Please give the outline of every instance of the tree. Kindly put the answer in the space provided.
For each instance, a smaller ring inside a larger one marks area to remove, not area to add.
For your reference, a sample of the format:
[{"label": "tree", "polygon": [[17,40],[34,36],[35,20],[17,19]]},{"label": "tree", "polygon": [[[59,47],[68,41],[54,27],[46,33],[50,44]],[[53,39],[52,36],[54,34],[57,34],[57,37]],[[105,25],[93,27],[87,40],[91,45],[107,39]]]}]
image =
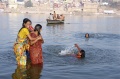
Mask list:
[{"label": "tree", "polygon": [[27,0],[29,1],[25,2],[25,7],[33,7],[33,2],[32,4],[31,0]]}]

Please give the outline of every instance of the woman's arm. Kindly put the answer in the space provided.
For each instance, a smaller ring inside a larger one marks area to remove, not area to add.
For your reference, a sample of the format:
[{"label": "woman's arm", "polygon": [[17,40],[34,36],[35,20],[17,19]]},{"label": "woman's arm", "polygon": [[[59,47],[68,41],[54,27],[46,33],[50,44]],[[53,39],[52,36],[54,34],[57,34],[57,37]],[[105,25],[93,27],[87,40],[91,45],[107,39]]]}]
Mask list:
[{"label": "woman's arm", "polygon": [[29,35],[31,34],[27,35],[27,36],[31,42],[32,41],[37,39],[39,38],[34,38]]},{"label": "woman's arm", "polygon": [[38,41],[37,39],[33,41],[30,41],[30,45],[32,45]]},{"label": "woman's arm", "polygon": [[44,43],[44,40],[41,35],[41,42]]},{"label": "woman's arm", "polygon": [[42,37],[40,36],[38,36],[36,40],[32,41],[30,41],[30,45],[36,44],[35,43],[39,40],[43,41],[41,42],[44,43],[44,41]]}]

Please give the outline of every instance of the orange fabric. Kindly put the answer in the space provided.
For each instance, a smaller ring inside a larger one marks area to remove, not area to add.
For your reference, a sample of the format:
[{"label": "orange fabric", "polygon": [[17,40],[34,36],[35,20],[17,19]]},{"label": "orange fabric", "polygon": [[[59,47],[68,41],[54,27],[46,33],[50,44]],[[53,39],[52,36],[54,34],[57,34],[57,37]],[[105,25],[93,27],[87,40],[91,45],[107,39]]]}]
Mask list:
[{"label": "orange fabric", "polygon": [[78,55],[77,53],[76,58],[81,58],[81,55]]}]

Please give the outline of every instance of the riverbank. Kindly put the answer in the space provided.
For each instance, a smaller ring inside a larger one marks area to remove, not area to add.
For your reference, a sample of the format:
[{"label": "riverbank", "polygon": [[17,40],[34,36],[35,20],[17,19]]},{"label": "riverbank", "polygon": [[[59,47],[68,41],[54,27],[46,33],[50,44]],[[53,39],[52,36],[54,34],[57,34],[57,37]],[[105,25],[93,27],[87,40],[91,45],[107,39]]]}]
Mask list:
[{"label": "riverbank", "polygon": [[[114,8],[113,11],[116,13],[112,14],[106,14],[104,13],[102,8],[98,9],[101,11],[97,12],[87,12],[81,11],[81,8],[73,8],[66,11],[65,11],[61,9],[55,9],[47,8],[45,9],[33,7],[28,7],[30,8],[22,8],[14,9],[15,8],[8,9],[10,8],[3,9],[5,10],[1,12],[6,13],[20,13],[33,14],[46,14],[53,13],[53,11],[57,11],[55,12],[59,14],[70,15],[115,15],[120,16],[120,11],[115,9]],[[111,8],[106,9],[108,10],[112,10]]]}]

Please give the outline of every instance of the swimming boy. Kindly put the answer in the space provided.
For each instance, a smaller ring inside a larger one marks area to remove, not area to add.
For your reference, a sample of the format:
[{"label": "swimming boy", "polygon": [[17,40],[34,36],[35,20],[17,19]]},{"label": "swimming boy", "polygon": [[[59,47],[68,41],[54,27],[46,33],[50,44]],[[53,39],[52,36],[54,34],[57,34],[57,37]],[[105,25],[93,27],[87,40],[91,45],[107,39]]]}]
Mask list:
[{"label": "swimming boy", "polygon": [[77,49],[78,49],[78,53],[76,55],[77,58],[85,58],[85,51],[81,49],[80,48],[77,44],[74,44]]}]

